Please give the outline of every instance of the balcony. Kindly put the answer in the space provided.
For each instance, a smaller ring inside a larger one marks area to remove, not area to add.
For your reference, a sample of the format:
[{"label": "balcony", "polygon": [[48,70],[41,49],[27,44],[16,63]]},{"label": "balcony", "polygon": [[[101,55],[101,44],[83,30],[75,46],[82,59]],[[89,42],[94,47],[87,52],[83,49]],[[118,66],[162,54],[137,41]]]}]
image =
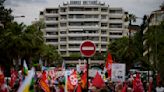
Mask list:
[{"label": "balcony", "polygon": [[109,13],[109,16],[112,17],[123,17],[123,14],[117,13]]},{"label": "balcony", "polygon": [[123,20],[109,20],[109,23],[123,23]]},{"label": "balcony", "polygon": [[113,38],[120,38],[124,36],[122,35],[111,35],[108,37]]},{"label": "balcony", "polygon": [[68,48],[68,51],[80,51],[80,46],[77,48]]},{"label": "balcony", "polygon": [[73,22],[86,21],[99,21],[99,18],[69,18],[68,21],[72,22],[73,20]]},{"label": "balcony", "polygon": [[45,28],[46,33],[47,32],[51,32],[58,31],[58,30],[57,26],[56,28]]},{"label": "balcony", "polygon": [[68,28],[73,29],[99,29],[99,26],[98,25],[92,26],[84,26],[80,25],[82,26],[68,26]]},{"label": "balcony", "polygon": [[108,34],[101,34],[101,37],[108,37]]},{"label": "balcony", "polygon": [[58,16],[60,14],[56,13],[45,13],[45,16],[50,17]]},{"label": "balcony", "polygon": [[68,14],[99,14],[99,11],[69,11]]},{"label": "balcony", "polygon": [[101,44],[105,45],[109,43],[106,41],[101,41]]},{"label": "balcony", "polygon": [[46,19],[45,24],[57,24],[59,22],[55,20],[47,20]]},{"label": "balcony", "polygon": [[83,37],[83,36],[86,37],[86,36],[93,37],[98,37],[99,35],[99,33],[79,33],[81,34],[77,33],[69,33],[68,36],[71,37],[80,37],[78,36]]},{"label": "balcony", "polygon": [[110,31],[116,31],[114,30],[121,31],[126,30],[122,28],[109,28]]},{"label": "balcony", "polygon": [[[68,43],[73,44],[80,44],[84,41],[82,40],[80,41],[70,40],[69,39]],[[98,42],[100,41],[95,41],[91,40],[96,44],[100,43]]]},{"label": "balcony", "polygon": [[46,42],[46,44],[51,45],[57,46],[58,44],[58,42]]},{"label": "balcony", "polygon": [[58,38],[58,35],[44,35],[44,38]]}]

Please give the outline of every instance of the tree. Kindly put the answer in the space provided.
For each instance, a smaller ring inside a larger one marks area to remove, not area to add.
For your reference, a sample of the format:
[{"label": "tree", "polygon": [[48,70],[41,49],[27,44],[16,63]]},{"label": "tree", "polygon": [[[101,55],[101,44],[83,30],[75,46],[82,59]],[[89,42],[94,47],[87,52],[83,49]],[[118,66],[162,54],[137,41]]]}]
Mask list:
[{"label": "tree", "polygon": [[162,77],[163,79],[164,77],[163,72],[164,74],[163,67],[164,63],[163,62],[164,58],[163,60],[164,52],[163,53],[164,47],[163,48],[164,43],[164,38],[163,34],[164,36],[164,30],[163,32],[164,28],[164,21],[162,21],[160,25],[158,25],[150,26],[145,36],[145,39],[147,39],[147,41],[146,45],[150,47],[148,48],[151,48],[150,53],[148,54],[150,54],[151,64],[152,69],[155,70],[159,71]]},{"label": "tree", "polygon": [[9,23],[14,19],[12,15],[11,16],[12,10],[10,9],[6,9],[4,6],[4,4],[5,0],[0,0],[0,21],[4,26],[6,29],[6,24]]},{"label": "tree", "polygon": [[60,54],[58,54],[58,52],[56,48],[57,47],[55,47],[52,45],[43,45],[42,50],[41,56],[46,63],[50,65],[55,64],[53,65],[58,64],[62,64],[61,60],[62,62],[62,58]]}]

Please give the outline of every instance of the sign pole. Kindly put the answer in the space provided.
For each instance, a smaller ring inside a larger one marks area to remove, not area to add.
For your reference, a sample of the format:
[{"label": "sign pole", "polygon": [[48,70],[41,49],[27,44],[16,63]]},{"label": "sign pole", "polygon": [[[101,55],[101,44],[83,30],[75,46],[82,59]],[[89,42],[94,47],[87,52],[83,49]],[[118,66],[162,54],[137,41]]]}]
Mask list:
[{"label": "sign pole", "polygon": [[86,57],[87,65],[87,92],[88,92],[89,87],[88,83],[89,75],[89,66],[88,61],[89,63],[89,59],[90,58]]},{"label": "sign pole", "polygon": [[83,43],[81,43],[80,47],[80,51],[82,55],[86,57],[85,60],[86,58],[87,63],[86,67],[87,65],[86,69],[87,67],[86,71],[87,69],[87,86],[86,84],[87,88],[87,92],[89,88],[88,82],[89,76],[89,62],[88,64],[89,60],[89,57],[93,56],[95,54],[96,50],[96,46],[92,41],[88,40],[84,41]]}]

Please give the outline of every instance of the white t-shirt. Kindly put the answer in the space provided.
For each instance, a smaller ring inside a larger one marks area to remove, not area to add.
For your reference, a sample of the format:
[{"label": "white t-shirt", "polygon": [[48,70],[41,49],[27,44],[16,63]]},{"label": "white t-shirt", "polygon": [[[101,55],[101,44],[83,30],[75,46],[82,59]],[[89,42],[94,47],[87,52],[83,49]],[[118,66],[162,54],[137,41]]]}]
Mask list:
[{"label": "white t-shirt", "polygon": [[156,87],[156,92],[164,92],[164,87]]}]

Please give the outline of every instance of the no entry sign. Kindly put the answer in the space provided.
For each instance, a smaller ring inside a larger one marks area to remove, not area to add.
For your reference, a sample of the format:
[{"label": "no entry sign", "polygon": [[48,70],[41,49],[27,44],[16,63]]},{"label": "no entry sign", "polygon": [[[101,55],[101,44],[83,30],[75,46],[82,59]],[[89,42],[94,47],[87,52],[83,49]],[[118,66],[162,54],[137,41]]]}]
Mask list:
[{"label": "no entry sign", "polygon": [[80,50],[81,54],[85,56],[85,57],[89,57],[93,56],[96,50],[96,46],[95,45],[92,41],[88,40],[84,41],[80,46]]}]

